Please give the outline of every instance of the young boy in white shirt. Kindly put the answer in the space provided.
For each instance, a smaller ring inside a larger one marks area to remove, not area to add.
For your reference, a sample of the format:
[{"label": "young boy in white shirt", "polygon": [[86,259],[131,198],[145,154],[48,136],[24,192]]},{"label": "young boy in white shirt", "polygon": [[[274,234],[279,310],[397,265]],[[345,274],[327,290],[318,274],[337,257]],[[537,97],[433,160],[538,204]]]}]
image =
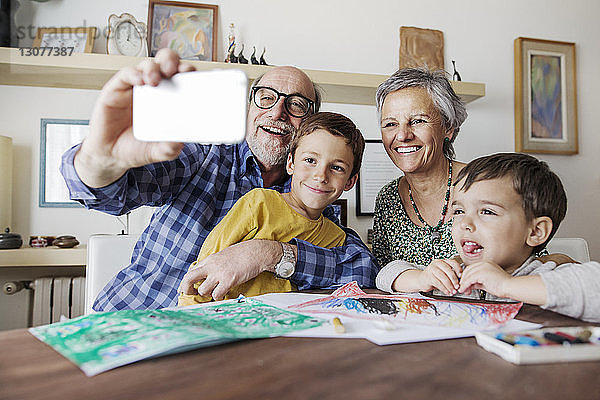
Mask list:
[{"label": "young boy in white shirt", "polygon": [[490,299],[507,298],[541,306],[546,309],[589,321],[600,322],[600,264],[596,262],[578,263],[570,262],[558,265],[555,261],[542,262],[534,255],[543,249],[555,233],[566,213],[567,203],[566,195],[559,177],[548,168],[547,164],[529,155],[518,153],[500,153],[476,159],[463,168],[457,178],[452,206],[453,219],[452,236],[459,255],[455,259],[434,260],[427,266],[417,266],[398,260],[391,262],[380,271],[376,280],[379,289],[391,292],[409,292],[438,290],[447,295],[456,295]]}]

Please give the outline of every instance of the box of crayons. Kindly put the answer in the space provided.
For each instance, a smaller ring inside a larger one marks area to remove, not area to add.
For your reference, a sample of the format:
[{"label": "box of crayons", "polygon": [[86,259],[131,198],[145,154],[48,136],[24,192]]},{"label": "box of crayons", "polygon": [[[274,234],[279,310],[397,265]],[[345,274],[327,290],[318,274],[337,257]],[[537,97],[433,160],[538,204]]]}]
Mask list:
[{"label": "box of crayons", "polygon": [[477,343],[486,350],[496,354],[508,361],[517,364],[551,363],[573,361],[585,361],[600,360],[600,327],[584,326],[580,327],[554,327],[509,333],[505,332],[476,332]]}]

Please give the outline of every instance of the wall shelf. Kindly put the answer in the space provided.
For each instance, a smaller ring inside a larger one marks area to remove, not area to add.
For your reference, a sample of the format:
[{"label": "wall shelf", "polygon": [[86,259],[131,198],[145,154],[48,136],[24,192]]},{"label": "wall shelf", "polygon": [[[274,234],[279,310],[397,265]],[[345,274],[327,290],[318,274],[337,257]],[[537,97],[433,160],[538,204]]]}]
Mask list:
[{"label": "wall shelf", "polygon": [[[113,74],[124,67],[137,65],[142,58],[99,54],[74,54],[70,56],[21,56],[19,48],[0,48],[0,84],[5,85],[89,89],[100,89]],[[377,86],[386,79],[387,75],[350,73],[313,70],[304,70],[324,91],[324,102],[367,105],[374,105],[374,97]],[[251,81],[273,67],[266,66],[194,61],[193,63],[199,71],[219,68],[226,69],[242,69]],[[485,83],[460,82],[452,81],[452,85],[457,94],[467,103],[475,100],[485,95]]]},{"label": "wall shelf", "polygon": [[5,267],[47,267],[70,266],[86,266],[87,246],[80,245],[74,248],[60,248],[53,246],[42,248],[23,247],[18,249],[6,249],[0,250],[0,268]]}]

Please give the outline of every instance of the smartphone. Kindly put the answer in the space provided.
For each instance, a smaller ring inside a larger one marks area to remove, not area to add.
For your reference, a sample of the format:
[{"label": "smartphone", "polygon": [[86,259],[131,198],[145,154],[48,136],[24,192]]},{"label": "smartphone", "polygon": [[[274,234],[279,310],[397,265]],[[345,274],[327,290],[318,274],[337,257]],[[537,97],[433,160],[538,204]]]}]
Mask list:
[{"label": "smartphone", "polygon": [[147,85],[135,86],[133,92],[133,134],[138,139],[144,141],[190,142],[208,144],[228,144],[239,143],[244,139],[246,127],[247,79],[245,73],[239,70],[214,70],[179,73],[170,78],[162,80],[158,86],[154,87]]}]

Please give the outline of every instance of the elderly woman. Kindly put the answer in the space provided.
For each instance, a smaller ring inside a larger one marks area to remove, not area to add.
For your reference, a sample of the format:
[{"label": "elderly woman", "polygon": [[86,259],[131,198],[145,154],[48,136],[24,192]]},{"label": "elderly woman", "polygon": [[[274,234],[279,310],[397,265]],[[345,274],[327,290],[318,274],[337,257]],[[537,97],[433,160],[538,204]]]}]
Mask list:
[{"label": "elderly woman", "polygon": [[391,160],[405,175],[383,186],[378,194],[375,205],[374,220],[373,252],[382,267],[391,261],[400,259],[414,264],[427,265],[434,259],[449,258],[456,254],[451,235],[451,216],[448,211],[452,200],[453,178],[465,164],[453,160],[455,155],[453,143],[467,114],[464,104],[452,89],[444,71],[430,71],[418,68],[410,68],[398,71],[381,84],[376,93],[376,102],[384,147]]}]

